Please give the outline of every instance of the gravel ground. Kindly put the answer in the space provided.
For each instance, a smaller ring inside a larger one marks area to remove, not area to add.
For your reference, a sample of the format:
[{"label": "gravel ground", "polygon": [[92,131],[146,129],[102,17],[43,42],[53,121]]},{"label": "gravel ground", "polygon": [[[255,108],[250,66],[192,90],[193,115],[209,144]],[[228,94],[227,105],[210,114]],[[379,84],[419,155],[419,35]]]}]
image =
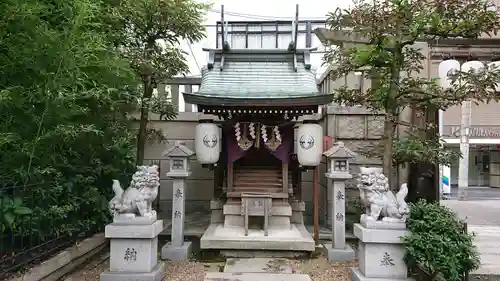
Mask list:
[{"label": "gravel ground", "polygon": [[[323,255],[313,259],[289,260],[293,272],[298,274],[300,273],[309,275],[313,281],[343,281],[351,279],[351,275],[350,268],[358,266],[356,262],[344,262],[330,263]],[[219,272],[224,266],[224,262],[216,262],[212,263],[192,261],[174,262],[166,261],[166,275],[164,281],[202,281],[206,272]],[[63,279],[65,281],[94,281],[99,280],[99,275],[108,268],[108,255],[104,254],[98,257],[81,269],[70,276]],[[273,272],[272,267],[268,272]]]},{"label": "gravel ground", "polygon": [[291,260],[293,270],[296,269],[296,273],[301,273],[309,275],[313,281],[340,281],[351,280],[351,272],[350,268],[359,266],[357,262],[338,262],[332,263],[328,261],[326,257],[320,256],[314,259],[302,260]]}]

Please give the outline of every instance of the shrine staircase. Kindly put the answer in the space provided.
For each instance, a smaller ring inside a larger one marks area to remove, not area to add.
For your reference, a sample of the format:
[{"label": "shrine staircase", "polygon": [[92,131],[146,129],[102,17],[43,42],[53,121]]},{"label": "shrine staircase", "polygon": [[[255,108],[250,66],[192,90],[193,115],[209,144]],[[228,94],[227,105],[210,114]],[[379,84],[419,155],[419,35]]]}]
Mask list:
[{"label": "shrine staircase", "polygon": [[[269,193],[273,194],[273,198],[286,198],[288,191],[288,187],[283,188],[283,180],[281,167],[271,166],[236,166],[234,170],[233,183],[233,191],[236,196],[244,192],[256,192]],[[291,177],[291,172],[289,172],[288,181],[291,185],[292,180]]]},{"label": "shrine staircase", "polygon": [[[217,209],[218,203],[211,204],[212,212],[211,224],[201,239],[200,244],[201,249],[215,249],[223,251],[226,256],[248,255],[247,251],[273,250],[273,255],[278,251],[286,251],[309,252],[315,250],[315,243],[303,223],[303,212],[305,208],[305,203],[294,200],[289,201],[289,193],[292,185],[291,172],[288,173],[288,187],[283,187],[282,167],[281,163],[277,164],[261,161],[262,165],[251,164],[243,165],[239,163],[233,166],[232,181],[232,186],[227,193],[227,201],[221,204],[221,209]],[[259,210],[267,210],[262,214]],[[253,251],[250,255],[256,255]]]},{"label": "shrine staircase", "polygon": [[[262,194],[270,194],[272,198],[272,202],[271,213],[269,219],[269,227],[285,228],[289,228],[292,214],[291,206],[288,201],[288,192],[289,188],[284,189],[283,186],[282,166],[259,166],[235,165],[233,177],[233,190],[227,193],[228,200],[225,205],[223,210],[225,227],[241,227],[244,223],[244,218],[242,214],[242,201],[241,196],[243,193]],[[290,188],[292,181],[290,171],[288,174],[288,184]]]}]

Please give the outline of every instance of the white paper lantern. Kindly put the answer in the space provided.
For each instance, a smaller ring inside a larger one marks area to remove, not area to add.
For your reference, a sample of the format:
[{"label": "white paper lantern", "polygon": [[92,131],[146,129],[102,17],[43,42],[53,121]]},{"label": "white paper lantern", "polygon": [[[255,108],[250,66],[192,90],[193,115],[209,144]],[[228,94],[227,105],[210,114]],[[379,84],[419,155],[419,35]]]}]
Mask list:
[{"label": "white paper lantern", "polygon": [[215,124],[211,123],[201,123],[196,126],[195,141],[195,149],[198,162],[202,164],[213,164],[218,162],[220,156],[221,140],[221,136],[219,127]]},{"label": "white paper lantern", "polygon": [[476,74],[486,70],[486,65],[483,63],[479,61],[468,61],[461,65],[461,71],[467,73],[471,72],[472,74]]},{"label": "white paper lantern", "polygon": [[321,162],[323,146],[322,142],[323,136],[323,129],[321,125],[315,124],[307,123],[300,126],[297,131],[297,156],[299,163],[303,166],[318,166]]},{"label": "white paper lantern", "polygon": [[446,89],[451,87],[454,81],[453,79],[453,75],[459,71],[461,67],[459,62],[456,60],[449,59],[451,60],[446,60],[440,63],[438,67],[438,71],[440,80],[440,86]]}]

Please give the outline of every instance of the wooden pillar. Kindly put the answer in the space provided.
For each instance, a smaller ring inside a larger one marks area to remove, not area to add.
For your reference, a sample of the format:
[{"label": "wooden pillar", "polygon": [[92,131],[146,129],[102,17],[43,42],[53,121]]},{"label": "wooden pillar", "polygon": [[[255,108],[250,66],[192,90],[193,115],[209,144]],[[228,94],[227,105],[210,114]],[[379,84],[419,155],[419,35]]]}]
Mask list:
[{"label": "wooden pillar", "polygon": [[282,183],[283,193],[288,193],[288,163],[282,163]]},{"label": "wooden pillar", "polygon": [[174,106],[179,110],[179,85],[171,85],[171,101]]},{"label": "wooden pillar", "polygon": [[228,163],[227,166],[227,192],[232,192],[233,190],[233,175],[234,177],[233,170],[233,163]]},{"label": "wooden pillar", "polygon": [[224,170],[222,165],[217,165],[214,170],[214,192],[213,197],[216,198],[220,198],[223,192],[222,188],[223,184]]},{"label": "wooden pillar", "polygon": [[[185,101],[185,112],[191,112],[193,111],[193,107],[192,104],[186,103]],[[191,93],[192,91],[192,85],[185,85],[185,92],[187,93]]]},{"label": "wooden pillar", "polygon": [[296,196],[297,200],[303,200],[302,195],[302,172],[299,166],[297,164],[297,171],[296,169],[297,177],[297,192]]},{"label": "wooden pillar", "polygon": [[296,200],[300,199],[298,197],[297,199],[298,189],[298,172],[299,174],[296,163],[293,163],[291,167],[292,171],[292,177],[293,195]]}]

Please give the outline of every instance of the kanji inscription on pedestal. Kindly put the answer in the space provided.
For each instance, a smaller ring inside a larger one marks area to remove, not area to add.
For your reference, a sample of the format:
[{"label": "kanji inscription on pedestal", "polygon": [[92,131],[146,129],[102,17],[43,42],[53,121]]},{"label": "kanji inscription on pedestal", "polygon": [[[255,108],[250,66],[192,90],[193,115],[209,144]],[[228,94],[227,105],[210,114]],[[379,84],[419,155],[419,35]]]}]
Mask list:
[{"label": "kanji inscription on pedestal", "polygon": [[332,225],[333,229],[332,238],[332,247],[335,248],[344,249],[346,244],[345,243],[345,181],[339,181],[333,180],[332,204]]},{"label": "kanji inscription on pedestal", "polygon": [[185,191],[184,193],[185,179],[175,179],[173,183],[173,194],[172,225],[172,239],[171,243],[175,246],[182,246],[184,242],[184,231],[185,209]]},{"label": "kanji inscription on pedestal", "polygon": [[125,260],[129,262],[133,262],[137,260],[137,251],[133,248],[128,248],[125,250],[124,259]]}]

